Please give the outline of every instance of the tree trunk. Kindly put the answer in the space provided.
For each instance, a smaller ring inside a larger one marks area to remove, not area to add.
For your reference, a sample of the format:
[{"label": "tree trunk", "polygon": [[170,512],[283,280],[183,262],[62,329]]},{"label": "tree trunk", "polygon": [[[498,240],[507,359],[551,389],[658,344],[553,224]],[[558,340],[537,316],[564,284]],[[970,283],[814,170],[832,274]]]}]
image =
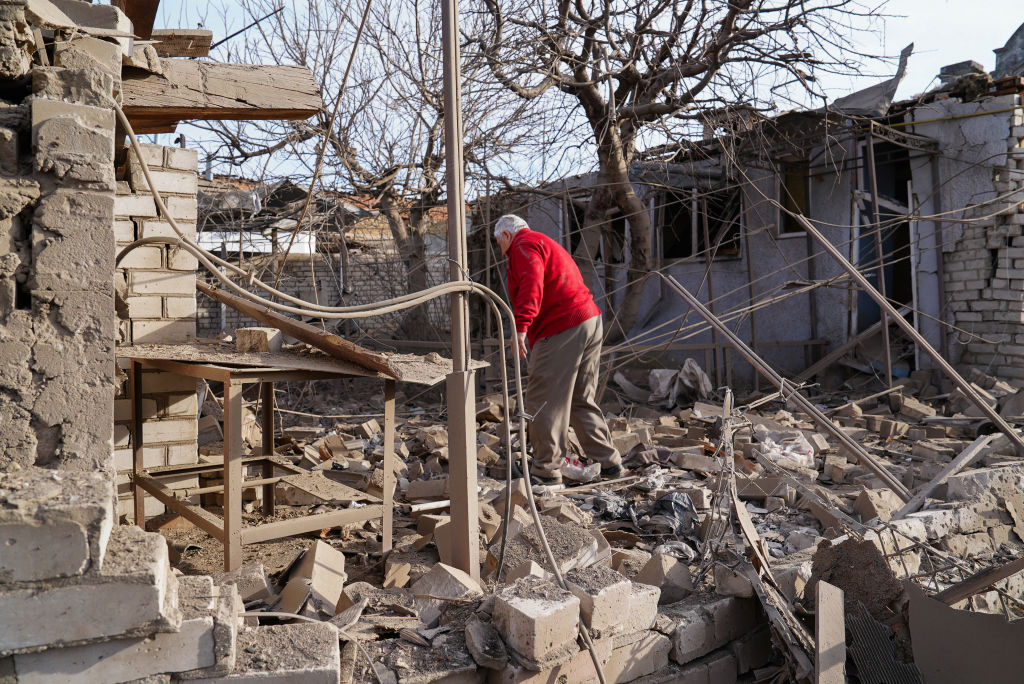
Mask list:
[{"label": "tree trunk", "polygon": [[[428,284],[428,275],[425,254],[425,245],[418,221],[410,221],[408,227],[395,198],[391,193],[384,193],[381,199],[381,209],[386,219],[406,270],[406,293],[416,292],[425,289]],[[426,304],[407,309],[399,328],[401,333],[405,338],[426,339],[434,338]]]},{"label": "tree trunk", "polygon": [[[632,148],[630,141],[624,141],[614,125],[594,126],[599,136],[598,158],[599,164],[598,180],[604,190],[592,196],[591,205],[596,201],[604,203],[600,196],[608,193],[611,205],[617,208],[629,225],[630,258],[626,273],[627,283],[619,306],[614,308],[610,297],[607,301],[606,322],[606,342],[616,342],[626,337],[636,322],[639,314],[643,287],[642,280],[650,271],[650,236],[651,224],[647,208],[636,194],[629,175],[629,164]],[[586,213],[591,215],[591,206]]]}]

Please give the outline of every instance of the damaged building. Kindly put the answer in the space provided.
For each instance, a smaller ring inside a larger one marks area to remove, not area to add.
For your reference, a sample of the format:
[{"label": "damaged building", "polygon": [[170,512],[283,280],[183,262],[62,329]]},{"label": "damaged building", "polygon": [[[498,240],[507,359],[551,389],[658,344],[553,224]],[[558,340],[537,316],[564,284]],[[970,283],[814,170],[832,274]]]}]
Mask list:
[{"label": "damaged building", "polygon": [[[601,403],[627,472],[603,481],[584,457],[565,459],[562,485],[530,487],[524,414],[500,359],[499,314],[472,320],[473,344],[447,346],[391,317],[370,318],[378,301],[425,304],[432,327],[457,333],[459,297],[479,293],[441,227],[458,223],[461,198],[433,211],[414,267],[371,202],[284,182],[264,184],[199,174],[197,150],[138,142],[137,134],[173,131],[180,120],[303,120],[325,107],[307,68],[208,62],[211,31],[153,29],[156,3],[93,4],[79,0],[0,0],[0,671],[2,682],[393,682],[400,684],[617,682],[711,684],[770,682],[1014,682],[1024,603],[1024,370],[1024,296],[1024,111],[1020,28],[1003,49],[991,76],[969,63],[945,69],[942,86],[912,100],[893,102],[894,83],[839,100],[830,108],[765,118],[738,109],[709,124],[706,139],[650,151],[632,173],[650,208],[657,267],[632,336],[607,350]],[[620,296],[630,226],[614,217],[593,245],[578,235],[590,179],[579,176],[521,210],[531,224],[591,262],[592,286],[609,302]],[[498,289],[500,265],[488,241],[470,271]],[[446,297],[418,302],[416,281]],[[308,311],[346,314],[328,322]],[[257,294],[288,302],[276,310]]]}]

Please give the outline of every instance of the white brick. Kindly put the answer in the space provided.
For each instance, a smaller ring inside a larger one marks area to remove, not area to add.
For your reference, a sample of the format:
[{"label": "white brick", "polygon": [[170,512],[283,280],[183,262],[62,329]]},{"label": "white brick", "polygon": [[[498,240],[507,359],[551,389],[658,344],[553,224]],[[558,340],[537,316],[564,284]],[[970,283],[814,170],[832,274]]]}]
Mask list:
[{"label": "white brick", "polygon": [[[142,159],[151,167],[162,167],[164,164],[164,146],[153,144],[139,144],[142,151]],[[133,146],[129,152],[129,157],[132,163],[137,163],[138,156]]]},{"label": "white brick", "polygon": [[142,379],[142,390],[144,395],[168,393],[169,392],[181,392],[194,391],[196,386],[196,378],[158,371],[154,372],[144,372]]},{"label": "white brick", "polygon": [[[126,423],[131,421],[131,399],[115,399],[115,421]],[[141,403],[143,416],[144,420],[156,416],[157,409],[155,400],[144,398]]]},{"label": "white brick", "polygon": [[163,251],[162,247],[154,245],[147,245],[135,248],[126,254],[119,264],[119,268],[128,269],[160,269],[162,266],[162,255]]},{"label": "white brick", "polygon": [[129,220],[118,220],[114,222],[115,243],[128,243],[132,242],[136,239],[135,234],[135,223]]},{"label": "white brick", "polygon": [[183,221],[195,222],[197,218],[197,201],[195,197],[185,197],[172,196],[164,198],[164,202],[173,218],[180,222]]},{"label": "white brick", "polygon": [[163,271],[135,271],[130,274],[131,278],[130,291],[134,294],[195,295],[195,275],[190,273]]},{"label": "white brick", "polygon": [[130,442],[130,432],[128,426],[123,424],[115,424],[114,429],[114,447],[128,446]]},{"label": "white brick", "polygon": [[137,319],[159,319],[163,317],[163,298],[159,296],[137,296],[127,298],[129,310],[129,317],[134,320]]},{"label": "white brick", "polygon": [[164,166],[171,169],[191,171],[195,172],[198,167],[198,150],[176,147],[166,147],[164,150]]},{"label": "white brick", "polygon": [[155,203],[151,195],[132,195],[119,195],[115,197],[114,206],[114,212],[117,217],[157,217],[157,211]]},{"label": "white brick", "polygon": [[148,421],[143,424],[144,444],[148,445],[164,442],[185,442],[191,440],[195,440],[197,432],[197,425],[196,418],[191,419]]},{"label": "white brick", "polygon": [[[143,462],[142,467],[145,469],[167,465],[166,460],[165,448],[162,446],[144,446],[143,451]],[[121,448],[114,451],[114,466],[116,472],[133,471],[133,450],[130,448]]]},{"label": "white brick", "polygon": [[196,337],[195,320],[162,320],[154,321],[141,320],[132,322],[132,344],[180,344],[192,342]]},{"label": "white brick", "polygon": [[176,319],[183,318],[194,318],[196,313],[196,301],[195,297],[166,297],[167,317]]},{"label": "white brick", "polygon": [[[177,238],[178,236],[169,222],[155,219],[142,221],[139,232],[141,237],[156,237]],[[195,238],[196,234],[196,226],[194,222],[189,222],[177,221],[178,227],[185,236]]]},{"label": "white brick", "polygon": [[194,442],[190,444],[170,444],[166,445],[166,457],[167,465],[186,465],[198,463],[198,457],[197,448]]},{"label": "white brick", "polygon": [[168,253],[168,267],[173,270],[190,271],[195,271],[198,267],[198,262],[197,258],[187,251],[183,249],[171,247]]},{"label": "white brick", "polygon": [[198,409],[198,396],[193,392],[188,394],[171,394],[167,396],[167,408],[166,413],[170,416],[196,416]]},{"label": "white brick", "polygon": [[[161,198],[167,203],[167,198],[163,195],[170,194],[197,195],[197,176],[195,172],[181,171],[164,171],[151,169],[150,175],[157,191],[161,194]],[[131,173],[132,186],[139,192],[150,192],[150,186],[141,169],[133,166]]]}]

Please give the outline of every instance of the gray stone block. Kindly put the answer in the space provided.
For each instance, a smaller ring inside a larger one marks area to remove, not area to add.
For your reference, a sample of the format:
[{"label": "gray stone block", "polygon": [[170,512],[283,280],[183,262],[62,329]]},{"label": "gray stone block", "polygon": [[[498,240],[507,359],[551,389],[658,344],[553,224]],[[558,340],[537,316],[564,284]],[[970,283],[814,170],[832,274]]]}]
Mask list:
[{"label": "gray stone block", "polygon": [[112,482],[101,473],[67,473],[39,468],[30,468],[0,473],[0,582],[38,581],[78,575],[88,571],[99,571],[113,525],[114,488]]},{"label": "gray stone block", "polygon": [[116,527],[108,543],[102,570],[70,579],[35,583],[10,583],[0,586],[0,613],[4,618],[0,623],[0,655],[34,652],[48,648],[85,644],[117,637],[147,636],[159,632],[177,631],[181,624],[181,613],[177,606],[177,579],[170,573],[166,543],[160,535],[147,533],[133,526]]}]

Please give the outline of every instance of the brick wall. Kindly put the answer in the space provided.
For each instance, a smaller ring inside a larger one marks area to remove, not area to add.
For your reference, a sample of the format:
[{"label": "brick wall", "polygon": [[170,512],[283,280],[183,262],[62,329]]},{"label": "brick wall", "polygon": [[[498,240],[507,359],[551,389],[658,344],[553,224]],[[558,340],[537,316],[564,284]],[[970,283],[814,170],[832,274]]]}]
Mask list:
[{"label": "brick wall", "polygon": [[[351,292],[342,298],[338,284],[337,255],[316,254],[314,258],[317,285],[314,289],[308,255],[290,257],[278,284],[278,289],[309,302],[319,301],[323,305],[355,305],[376,302],[406,294],[406,268],[399,256],[385,252],[350,253],[348,281]],[[237,328],[261,324],[206,297],[199,296],[197,316],[197,334],[202,337],[214,337],[223,331],[230,333]],[[394,338],[400,335],[399,327],[405,312],[398,312],[386,315],[356,319],[341,329],[354,336],[361,334],[379,338]],[[448,330],[448,298],[442,297],[427,304],[431,323],[442,334]],[[427,262],[429,286],[447,282],[447,260],[445,256],[430,256]],[[263,271],[262,279],[269,284],[273,284],[276,268],[270,267]],[[257,294],[266,294],[233,276],[234,282]],[[205,280],[213,286],[221,286],[210,274],[204,274]]]},{"label": "brick wall", "polygon": [[[121,344],[179,344],[192,342],[196,336],[196,259],[189,253],[170,245],[155,244],[137,247],[118,264],[127,285],[128,320],[120,320]],[[143,466],[148,467],[197,463],[197,395],[195,379],[147,369],[142,378],[144,426]],[[195,238],[197,207],[197,152],[192,150],[154,145],[141,145],[157,190],[184,234]],[[160,216],[134,151],[129,150],[126,180],[119,181],[114,205],[117,251],[134,240],[149,237],[177,237],[171,225]],[[118,472],[118,492],[122,515],[130,512],[131,499],[127,473],[132,469],[131,405],[127,387],[123,387],[115,405],[115,466]],[[147,515],[162,512],[163,505],[147,496]],[[176,484],[180,486],[195,485],[190,479]]]},{"label": "brick wall", "polygon": [[994,188],[1001,199],[967,212],[962,234],[953,249],[945,255],[944,266],[948,309],[951,322],[963,330],[949,332],[954,359],[959,352],[959,361],[965,366],[976,366],[1007,380],[1024,380],[1024,333],[1021,328],[1024,318],[1024,110],[1019,105],[1009,118],[1005,166],[996,166]]}]

